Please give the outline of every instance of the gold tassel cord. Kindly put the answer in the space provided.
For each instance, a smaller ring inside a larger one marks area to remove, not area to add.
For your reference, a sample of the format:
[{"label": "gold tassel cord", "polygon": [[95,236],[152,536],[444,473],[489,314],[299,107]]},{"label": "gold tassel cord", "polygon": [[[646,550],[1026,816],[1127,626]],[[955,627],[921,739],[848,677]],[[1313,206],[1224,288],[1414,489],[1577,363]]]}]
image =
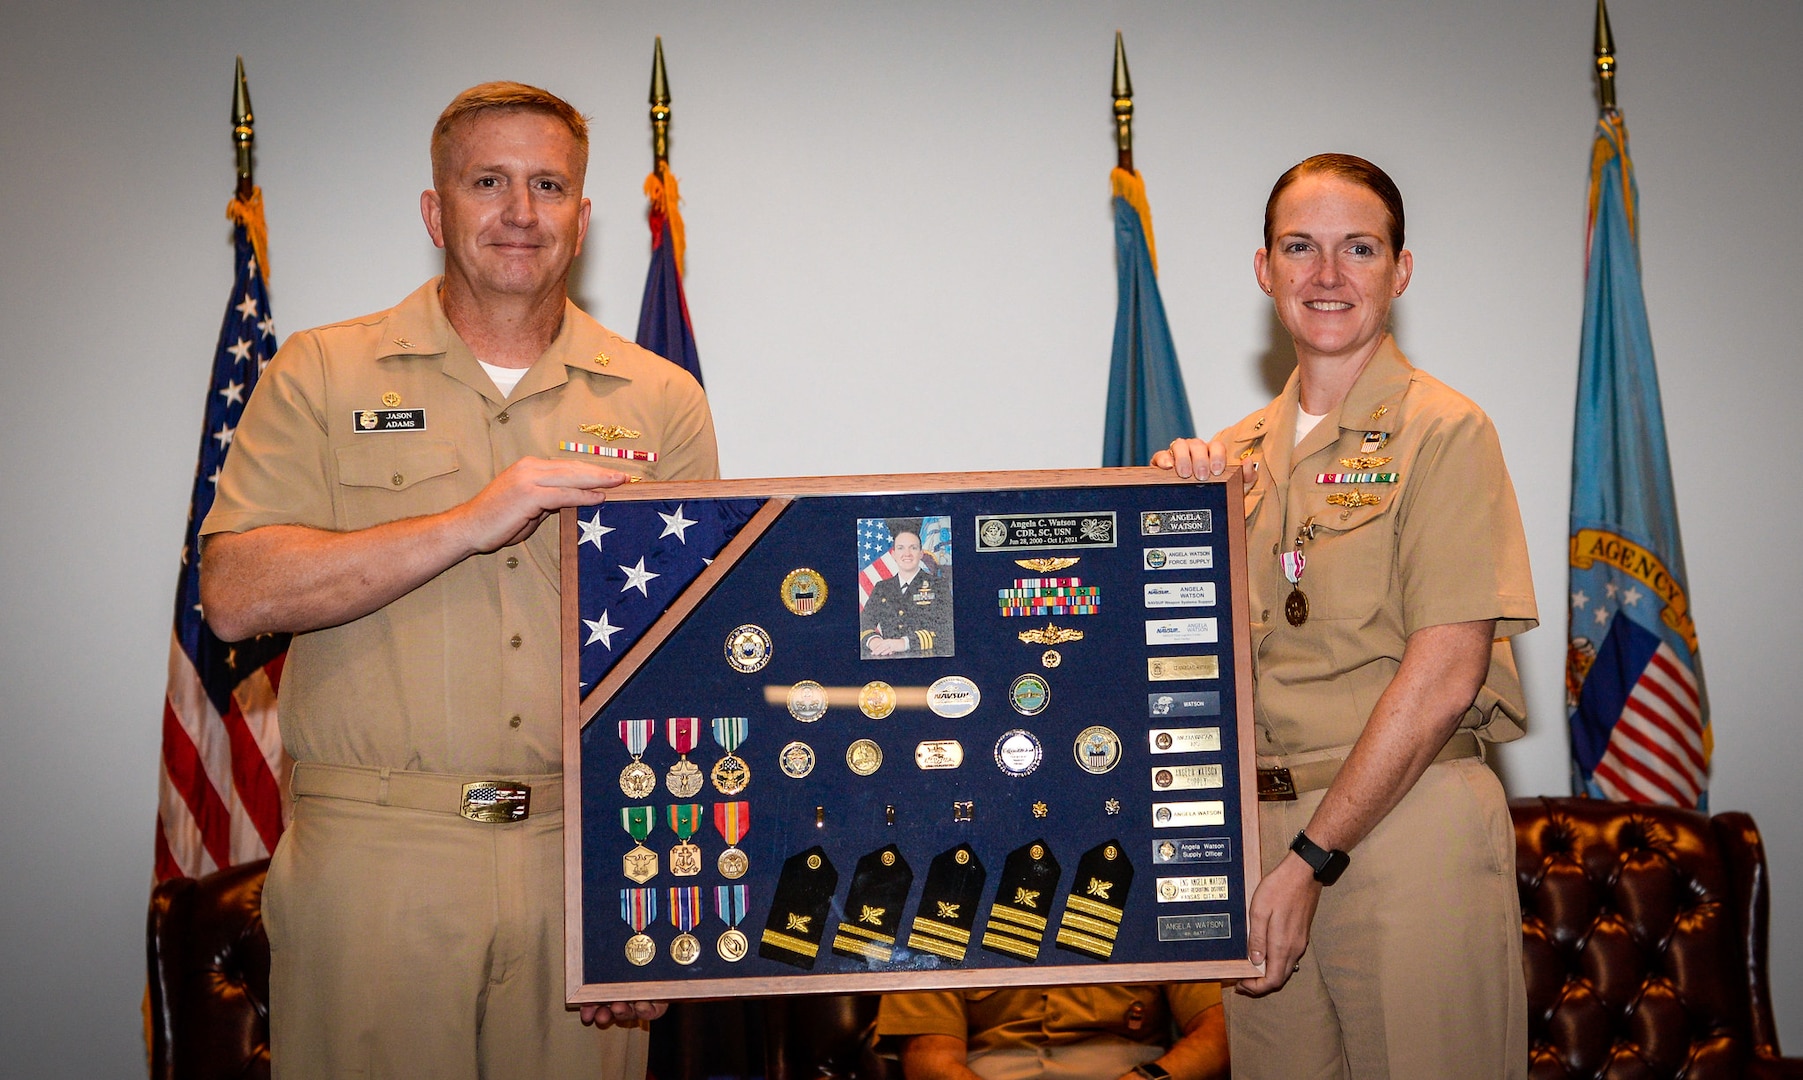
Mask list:
[{"label": "gold tassel cord", "polygon": [[667,161],[659,161],[645,182],[644,192],[650,202],[652,212],[661,215],[668,221],[676,266],[679,274],[685,273],[685,251],[686,245],[684,224],[679,209],[680,197],[677,179],[670,170]]},{"label": "gold tassel cord", "polygon": [[1157,272],[1157,257],[1149,204],[1142,178],[1137,174],[1117,167],[1111,171],[1112,192],[1114,196],[1126,199],[1138,214],[1141,221],[1154,271]]},{"label": "gold tassel cord", "polygon": [[227,218],[245,228],[251,243],[259,274],[266,289],[269,282],[269,266],[267,254],[267,233],[261,187],[254,187],[249,200],[234,197],[228,205]]},{"label": "gold tassel cord", "polygon": [[1631,235],[1637,240],[1637,209],[1634,204],[1634,193],[1630,160],[1628,156],[1625,123],[1619,115],[1608,115],[1600,121],[1605,133],[1594,142],[1588,201],[1589,219],[1593,229],[1600,201],[1600,187],[1604,170],[1610,159],[1618,156],[1622,159],[1621,180],[1624,207]]}]

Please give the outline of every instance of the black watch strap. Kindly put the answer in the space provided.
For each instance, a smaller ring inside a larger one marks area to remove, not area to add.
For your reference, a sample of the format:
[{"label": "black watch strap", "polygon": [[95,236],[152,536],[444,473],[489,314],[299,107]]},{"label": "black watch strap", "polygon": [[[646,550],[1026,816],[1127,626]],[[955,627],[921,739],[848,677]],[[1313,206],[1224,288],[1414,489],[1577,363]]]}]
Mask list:
[{"label": "black watch strap", "polygon": [[1337,849],[1331,850],[1322,848],[1311,840],[1304,831],[1299,830],[1289,849],[1299,855],[1312,869],[1315,880],[1324,885],[1330,886],[1335,883],[1349,866],[1350,858],[1346,852]]},{"label": "black watch strap", "polygon": [[1153,1062],[1147,1062],[1136,1066],[1132,1071],[1132,1073],[1147,1080],[1171,1080],[1171,1074],[1161,1066]]}]

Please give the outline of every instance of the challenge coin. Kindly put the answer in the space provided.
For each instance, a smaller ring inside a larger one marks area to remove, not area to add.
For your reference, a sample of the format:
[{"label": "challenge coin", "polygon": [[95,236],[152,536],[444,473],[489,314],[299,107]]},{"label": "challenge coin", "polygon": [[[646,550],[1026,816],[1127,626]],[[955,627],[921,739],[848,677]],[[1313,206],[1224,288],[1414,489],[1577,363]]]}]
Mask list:
[{"label": "challenge coin", "polygon": [[971,679],[961,676],[947,676],[937,680],[930,685],[928,692],[928,706],[935,714],[945,718],[961,718],[976,710],[980,702],[980,690]]},{"label": "challenge coin", "polygon": [[788,611],[799,616],[809,616],[819,611],[826,601],[828,590],[824,577],[816,571],[808,568],[800,568],[789,573],[783,580],[780,587],[781,600]]},{"label": "challenge coin", "polygon": [[798,741],[791,741],[783,747],[779,753],[779,765],[784,774],[795,779],[803,778],[810,774],[814,767],[816,760],[815,752],[808,744]]},{"label": "challenge coin", "polygon": [[893,712],[896,702],[896,695],[892,685],[882,681],[871,681],[861,688],[859,695],[859,706],[864,715],[872,719],[884,719]]},{"label": "challenge coin", "polygon": [[827,710],[828,704],[827,694],[820,683],[810,680],[804,680],[792,685],[787,697],[787,708],[793,717],[802,723],[812,723],[821,719]]},{"label": "challenge coin", "polygon": [[848,748],[846,754],[847,765],[856,775],[867,776],[872,774],[880,768],[883,758],[881,749],[877,743],[869,739],[860,739],[853,742]]},{"label": "challenge coin", "polygon": [[1109,772],[1118,764],[1121,756],[1122,744],[1117,734],[1107,727],[1098,725],[1086,728],[1077,736],[1073,751],[1078,765],[1088,773],[1099,775]]},{"label": "challenge coin", "polygon": [[1043,757],[1043,748],[1038,738],[1024,729],[1013,729],[1003,734],[995,745],[994,758],[998,768],[1010,776],[1025,777],[1037,769]]},{"label": "challenge coin", "polygon": [[918,743],[915,752],[915,759],[917,767],[923,770],[937,770],[956,769],[961,765],[963,758],[963,748],[958,740],[929,740]]},{"label": "challenge coin", "polygon": [[725,651],[728,663],[736,670],[742,673],[751,673],[762,669],[769,661],[772,649],[772,641],[768,632],[763,628],[754,624],[743,624],[730,631],[726,638]]},{"label": "challenge coin", "polygon": [[1034,673],[1020,675],[1011,685],[1009,695],[1011,705],[1018,714],[1029,716],[1036,715],[1043,711],[1049,703],[1049,685],[1043,677]]}]

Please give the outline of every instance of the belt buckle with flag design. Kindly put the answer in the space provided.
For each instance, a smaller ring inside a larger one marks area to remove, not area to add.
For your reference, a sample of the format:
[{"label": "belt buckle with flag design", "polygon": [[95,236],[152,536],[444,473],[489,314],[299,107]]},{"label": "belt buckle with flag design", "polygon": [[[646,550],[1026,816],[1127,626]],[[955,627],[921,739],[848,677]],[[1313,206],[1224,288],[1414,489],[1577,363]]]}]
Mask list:
[{"label": "belt buckle with flag design", "polygon": [[529,816],[530,786],[499,780],[484,780],[464,784],[459,812],[463,818],[482,823],[506,823],[525,819]]}]

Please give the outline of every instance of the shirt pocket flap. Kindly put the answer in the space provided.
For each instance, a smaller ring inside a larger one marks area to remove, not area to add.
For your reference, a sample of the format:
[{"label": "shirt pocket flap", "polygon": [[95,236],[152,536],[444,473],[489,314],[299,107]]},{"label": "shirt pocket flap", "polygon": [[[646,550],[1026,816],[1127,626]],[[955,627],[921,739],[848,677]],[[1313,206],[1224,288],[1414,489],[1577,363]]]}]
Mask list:
[{"label": "shirt pocket flap", "polygon": [[336,452],[340,484],[351,487],[369,487],[397,491],[404,491],[426,480],[458,471],[455,449],[449,441],[402,436],[390,442],[355,444],[338,448]]}]

